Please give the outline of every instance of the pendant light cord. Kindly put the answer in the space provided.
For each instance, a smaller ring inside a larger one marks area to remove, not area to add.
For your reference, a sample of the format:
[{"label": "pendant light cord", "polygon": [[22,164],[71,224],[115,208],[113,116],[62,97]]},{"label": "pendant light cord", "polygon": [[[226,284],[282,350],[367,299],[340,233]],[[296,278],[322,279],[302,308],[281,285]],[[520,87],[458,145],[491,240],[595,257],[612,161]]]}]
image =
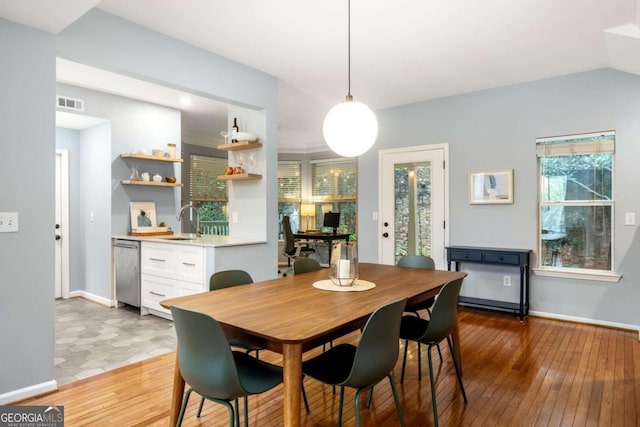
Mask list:
[{"label": "pendant light cord", "polygon": [[352,101],[352,96],[350,91],[351,79],[351,0],[348,0],[348,93],[346,99],[348,101]]}]

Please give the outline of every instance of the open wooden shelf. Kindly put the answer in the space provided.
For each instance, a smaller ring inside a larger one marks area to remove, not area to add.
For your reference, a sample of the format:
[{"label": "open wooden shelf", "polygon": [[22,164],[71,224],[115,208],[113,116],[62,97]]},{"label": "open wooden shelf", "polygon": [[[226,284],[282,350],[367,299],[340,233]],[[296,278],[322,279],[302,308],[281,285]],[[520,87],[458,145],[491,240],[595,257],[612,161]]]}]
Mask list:
[{"label": "open wooden shelf", "polygon": [[183,187],[183,184],[179,183],[156,182],[152,181],[143,181],[125,180],[121,180],[121,183],[127,185],[153,186],[158,187]]},{"label": "open wooden shelf", "polygon": [[229,181],[238,180],[258,180],[262,178],[262,175],[258,174],[248,173],[242,173],[244,174],[223,175],[218,177],[219,180],[225,180]]},{"label": "open wooden shelf", "polygon": [[253,149],[260,148],[262,147],[262,143],[255,141],[239,141],[235,143],[223,144],[217,146],[217,149],[229,151],[235,151]]},{"label": "open wooden shelf", "polygon": [[184,161],[180,158],[162,157],[146,155],[131,153],[133,154],[121,154],[120,157],[123,158],[127,158],[139,160],[148,160],[166,162],[180,163]]}]

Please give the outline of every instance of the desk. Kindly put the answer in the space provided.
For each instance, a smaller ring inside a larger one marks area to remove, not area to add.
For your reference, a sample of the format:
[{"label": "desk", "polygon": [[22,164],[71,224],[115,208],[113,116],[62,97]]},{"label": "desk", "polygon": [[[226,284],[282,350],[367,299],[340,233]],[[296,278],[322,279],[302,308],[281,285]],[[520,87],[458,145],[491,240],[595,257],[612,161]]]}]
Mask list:
[{"label": "desk", "polygon": [[[466,273],[437,270],[428,270],[364,263],[359,263],[360,278],[376,283],[376,288],[361,292],[333,292],[316,289],[312,285],[315,281],[327,279],[327,271],[323,270],[218,290],[210,292],[165,300],[160,303],[165,308],[175,305],[205,313],[216,319],[223,327],[227,336],[283,354],[284,426],[299,426],[301,413],[302,353],[362,327],[371,313],[384,304],[406,297],[409,305],[421,302],[437,294],[443,285],[452,280],[466,276]],[[180,376],[177,359],[174,374],[171,426],[175,426],[184,390],[184,380]],[[459,340],[457,330],[453,333],[454,349],[459,353]]]},{"label": "desk", "polygon": [[520,288],[519,303],[515,303],[460,296],[459,302],[465,304],[475,306],[492,308],[505,311],[512,311],[519,314],[519,317],[522,322],[524,316],[528,316],[529,308],[529,261],[531,250],[527,249],[494,248],[480,247],[456,246],[450,246],[445,248],[447,249],[447,260],[448,270],[451,270],[451,263],[455,262],[455,270],[459,272],[460,262],[467,262],[502,265],[509,266],[517,266],[520,270]]},{"label": "desk", "polygon": [[319,240],[324,241],[328,243],[328,264],[332,263],[331,262],[332,242],[336,240],[343,240],[348,243],[350,235],[349,233],[345,234],[318,233],[303,233],[299,232],[294,234],[294,239]]}]

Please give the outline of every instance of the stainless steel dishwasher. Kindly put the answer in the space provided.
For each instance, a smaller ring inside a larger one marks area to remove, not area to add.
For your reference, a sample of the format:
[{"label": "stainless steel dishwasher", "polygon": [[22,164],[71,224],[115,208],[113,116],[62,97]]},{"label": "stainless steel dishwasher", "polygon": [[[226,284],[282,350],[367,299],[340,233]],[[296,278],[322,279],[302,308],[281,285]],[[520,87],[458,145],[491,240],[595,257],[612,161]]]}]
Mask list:
[{"label": "stainless steel dishwasher", "polygon": [[116,297],[116,301],[136,307],[140,307],[141,303],[140,290],[140,242],[115,238],[112,244],[114,261]]}]

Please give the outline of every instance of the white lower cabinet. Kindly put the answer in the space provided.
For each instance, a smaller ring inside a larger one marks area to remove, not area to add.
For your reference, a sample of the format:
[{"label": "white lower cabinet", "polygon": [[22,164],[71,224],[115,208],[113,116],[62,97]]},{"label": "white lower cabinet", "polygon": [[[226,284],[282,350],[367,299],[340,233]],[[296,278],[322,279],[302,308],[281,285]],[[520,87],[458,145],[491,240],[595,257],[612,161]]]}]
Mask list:
[{"label": "white lower cabinet", "polygon": [[154,314],[166,318],[171,319],[170,311],[161,306],[160,302],[166,299],[208,291],[205,285],[205,278],[206,264],[204,248],[199,246],[179,245],[168,243],[142,242],[141,253],[141,314]]}]

